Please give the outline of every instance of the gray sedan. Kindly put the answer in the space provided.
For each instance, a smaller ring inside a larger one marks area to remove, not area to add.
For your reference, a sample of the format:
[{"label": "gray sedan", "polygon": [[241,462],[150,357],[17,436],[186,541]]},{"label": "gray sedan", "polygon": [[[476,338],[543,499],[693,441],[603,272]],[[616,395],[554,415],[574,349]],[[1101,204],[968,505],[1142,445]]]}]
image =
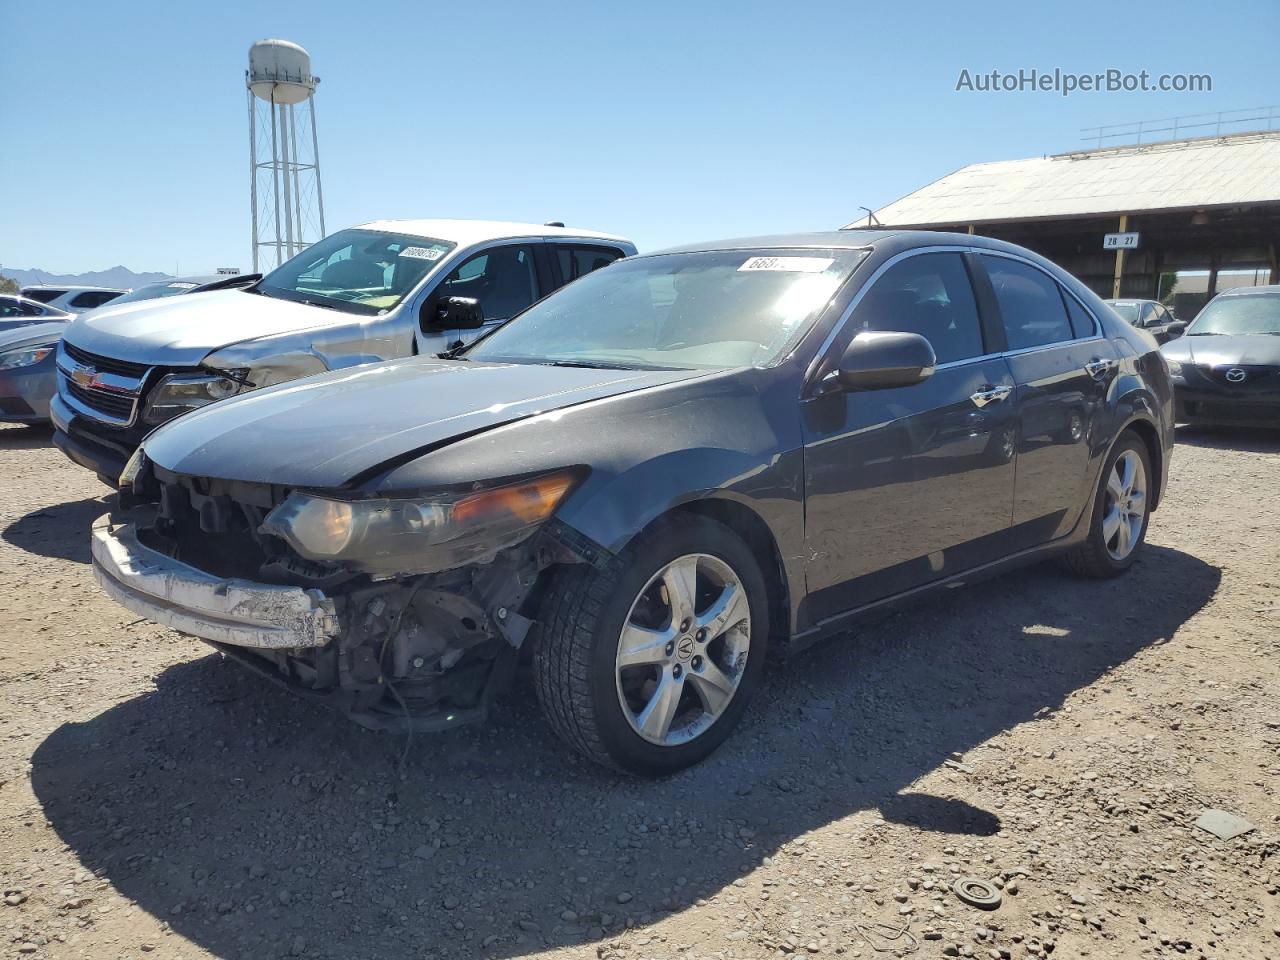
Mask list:
[{"label": "gray sedan", "polygon": [[528,655],[546,718],[569,745],[598,762],[645,775],[667,773],[705,758],[743,718],[771,647],[789,653],[848,628],[862,614],[1051,555],[1082,576],[1115,577],[1133,564],[1165,487],[1173,427],[1169,371],[1149,337],[1125,324],[1080,281],[1022,247],[963,234],[858,231],[726,241],[629,258],[582,277],[449,358],[410,358],[324,374],[200,408],[151,432],[121,478],[123,509],[95,524],[92,553],[99,584],[128,609],[196,636],[301,694],[332,704],[366,727],[433,731],[480,719]]}]

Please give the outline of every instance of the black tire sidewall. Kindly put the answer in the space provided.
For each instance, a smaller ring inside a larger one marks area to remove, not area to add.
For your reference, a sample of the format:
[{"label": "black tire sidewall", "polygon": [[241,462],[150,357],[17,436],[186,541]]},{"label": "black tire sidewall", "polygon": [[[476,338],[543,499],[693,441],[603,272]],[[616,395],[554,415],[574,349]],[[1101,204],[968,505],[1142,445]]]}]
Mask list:
[{"label": "black tire sidewall", "polygon": [[[589,684],[599,738],[613,761],[626,770],[647,775],[667,774],[699,762],[717,748],[738,724],[764,669],[769,628],[768,594],[759,563],[750,548],[727,527],[707,517],[689,516],[650,531],[619,557],[620,569],[613,594],[597,623],[591,655]],[[644,739],[632,729],[618,700],[615,675],[618,638],[634,601],[651,577],[675,558],[692,553],[708,554],[724,561],[739,575],[751,609],[751,641],[745,672],[731,704],[709,729],[688,743],[664,748]]]},{"label": "black tire sidewall", "polygon": [[[1096,493],[1089,536],[1089,542],[1098,560],[1116,572],[1127,569],[1134,563],[1145,541],[1150,520],[1152,492],[1155,486],[1150,455],[1145,443],[1133,431],[1125,431],[1117,441],[1110,452],[1104,465]],[[1142,527],[1136,544],[1124,559],[1116,560],[1108,550],[1102,528],[1106,503],[1106,493],[1107,483],[1117,461],[1123,453],[1131,450],[1136,452],[1142,462],[1147,480],[1146,500]]]}]

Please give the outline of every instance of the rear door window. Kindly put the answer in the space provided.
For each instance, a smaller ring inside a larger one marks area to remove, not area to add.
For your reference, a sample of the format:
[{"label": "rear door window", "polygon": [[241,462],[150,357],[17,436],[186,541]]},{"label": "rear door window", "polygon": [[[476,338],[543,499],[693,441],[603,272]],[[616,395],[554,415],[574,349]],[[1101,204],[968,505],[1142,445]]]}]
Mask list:
[{"label": "rear door window", "polygon": [[600,246],[579,246],[559,245],[556,249],[560,270],[562,283],[567,283],[607,265],[622,257],[622,252],[615,248]]},{"label": "rear door window", "polygon": [[1004,257],[982,254],[981,258],[990,278],[999,307],[1010,350],[1028,349],[1072,340],[1075,336],[1058,283],[1047,274],[1036,267]]},{"label": "rear door window", "polygon": [[67,292],[66,290],[56,289],[33,289],[21,291],[22,295],[43,303],[49,303]]},{"label": "rear door window", "polygon": [[114,299],[120,295],[116,292],[98,291],[90,291],[76,295],[70,302],[70,306],[79,309],[92,309],[100,306]]},{"label": "rear door window", "polygon": [[958,253],[932,253],[911,256],[893,265],[876,280],[855,309],[851,322],[856,333],[866,330],[918,333],[931,343],[939,364],[981,356],[985,352],[976,303],[968,273]]}]

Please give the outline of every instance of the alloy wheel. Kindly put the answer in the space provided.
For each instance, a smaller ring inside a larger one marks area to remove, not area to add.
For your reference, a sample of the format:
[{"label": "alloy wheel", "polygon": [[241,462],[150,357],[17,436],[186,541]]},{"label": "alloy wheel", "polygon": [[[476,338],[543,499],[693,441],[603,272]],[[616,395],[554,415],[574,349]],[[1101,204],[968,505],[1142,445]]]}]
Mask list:
[{"label": "alloy wheel", "polygon": [[671,561],[651,578],[633,602],[618,641],[615,672],[617,692],[623,712],[633,730],[644,739],[660,746],[675,746],[689,742],[710,728],[731,704],[744,675],[750,647],[750,607],[742,580],[726,562],[708,554],[688,554]]},{"label": "alloy wheel", "polygon": [[1147,509],[1147,484],[1146,471],[1140,455],[1135,450],[1125,450],[1114,463],[1107,481],[1102,526],[1102,536],[1111,559],[1119,561],[1126,559],[1136,546],[1142,531]]}]

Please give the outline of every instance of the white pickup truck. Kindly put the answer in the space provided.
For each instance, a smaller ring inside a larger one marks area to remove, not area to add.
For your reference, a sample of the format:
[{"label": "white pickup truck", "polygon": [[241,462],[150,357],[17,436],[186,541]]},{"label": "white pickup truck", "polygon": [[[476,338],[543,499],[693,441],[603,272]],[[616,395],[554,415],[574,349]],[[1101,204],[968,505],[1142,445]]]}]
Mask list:
[{"label": "white pickup truck", "polygon": [[607,234],[549,225],[459,220],[383,220],[340,231],[322,240],[259,279],[243,278],[236,288],[105,308],[69,324],[57,353],[58,391],[51,404],[55,444],[71,459],[112,485],[143,437],[158,424],[203,405],[257,388],[333,369],[416,354],[433,355],[477,337],[567,282],[637,251],[631,241]]}]

